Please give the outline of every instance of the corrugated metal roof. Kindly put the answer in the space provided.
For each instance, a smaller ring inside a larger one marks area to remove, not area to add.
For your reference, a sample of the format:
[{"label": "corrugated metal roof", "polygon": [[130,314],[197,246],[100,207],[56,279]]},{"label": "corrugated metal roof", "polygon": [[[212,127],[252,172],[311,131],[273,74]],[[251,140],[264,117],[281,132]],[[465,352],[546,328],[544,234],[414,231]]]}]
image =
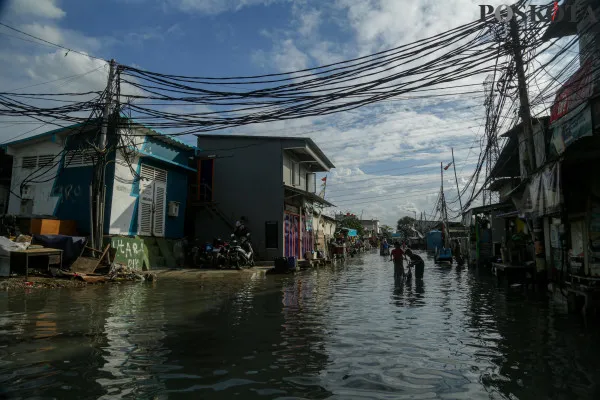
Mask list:
[{"label": "corrugated metal roof", "polygon": [[[83,127],[87,124],[91,128],[97,125],[97,120],[90,121],[59,128],[36,135],[3,144],[2,147],[11,146],[39,139],[59,133],[64,132],[78,128]],[[193,150],[198,148],[195,146],[189,145],[182,141],[173,137],[147,127],[139,123],[132,119],[133,124],[145,129],[147,135],[157,139],[165,143],[184,150]]]},{"label": "corrugated metal roof", "polygon": [[232,138],[239,139],[265,140],[280,140],[285,142],[302,141],[306,143],[310,149],[316,153],[325,163],[330,169],[335,168],[335,166],[328,158],[312,139],[307,137],[296,137],[274,136],[236,135],[220,134],[195,134],[200,140],[202,137],[222,139]]}]

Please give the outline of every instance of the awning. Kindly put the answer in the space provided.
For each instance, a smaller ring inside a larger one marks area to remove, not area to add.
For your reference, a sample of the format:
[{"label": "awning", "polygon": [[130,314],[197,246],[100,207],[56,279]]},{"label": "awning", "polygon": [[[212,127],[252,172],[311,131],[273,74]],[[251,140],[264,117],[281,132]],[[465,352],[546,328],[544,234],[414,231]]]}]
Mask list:
[{"label": "awning", "polygon": [[318,194],[311,193],[307,191],[295,188],[289,186],[285,186],[285,190],[296,194],[293,196],[302,196],[313,202],[319,203],[329,207],[335,207],[335,205],[327,201],[323,198],[317,195]]},{"label": "awning", "polygon": [[494,217],[499,218],[508,218],[515,217],[519,216],[519,211],[515,210],[516,211],[512,211],[498,214]]},{"label": "awning", "polygon": [[350,237],[354,237],[358,236],[357,230],[356,229],[344,228],[340,228],[340,230],[345,231],[347,231],[347,235]]},{"label": "awning", "polygon": [[491,211],[501,209],[513,207],[511,203],[505,202],[506,203],[501,203],[493,204],[485,206],[474,207],[469,210],[473,215]]}]

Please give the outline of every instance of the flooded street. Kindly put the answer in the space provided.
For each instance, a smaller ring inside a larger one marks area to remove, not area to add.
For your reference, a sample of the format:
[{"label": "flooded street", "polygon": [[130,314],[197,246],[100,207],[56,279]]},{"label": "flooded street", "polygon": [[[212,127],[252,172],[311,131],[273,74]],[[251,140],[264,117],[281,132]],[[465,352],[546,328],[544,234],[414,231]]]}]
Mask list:
[{"label": "flooded street", "polygon": [[542,399],[599,398],[595,382],[600,382],[599,331],[541,296],[499,287],[493,279],[465,269],[435,267],[428,259],[423,283],[394,284],[392,264],[376,254],[366,254],[342,264],[299,273],[295,276],[256,277],[245,281],[208,279],[194,282],[164,279],[152,284],[109,285],[76,289],[0,293],[0,392],[9,398],[78,399],[201,399],[328,399],[487,399],[491,398]]}]

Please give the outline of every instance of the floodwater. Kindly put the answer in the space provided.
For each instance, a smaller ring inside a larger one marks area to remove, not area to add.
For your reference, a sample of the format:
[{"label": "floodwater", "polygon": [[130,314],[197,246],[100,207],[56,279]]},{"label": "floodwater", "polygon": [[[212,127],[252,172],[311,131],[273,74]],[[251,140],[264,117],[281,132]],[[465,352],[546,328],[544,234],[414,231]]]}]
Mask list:
[{"label": "floodwater", "polygon": [[0,397],[19,399],[355,399],[553,399],[600,398],[595,382],[600,382],[600,329],[585,324],[580,317],[567,315],[563,307],[539,295],[500,286],[491,278],[466,269],[436,267],[428,260],[423,283],[394,283],[392,265],[377,254],[364,254],[340,265],[301,272],[295,276],[255,277],[251,279],[187,281],[163,279],[152,284],[110,285],[76,289],[0,293]]}]

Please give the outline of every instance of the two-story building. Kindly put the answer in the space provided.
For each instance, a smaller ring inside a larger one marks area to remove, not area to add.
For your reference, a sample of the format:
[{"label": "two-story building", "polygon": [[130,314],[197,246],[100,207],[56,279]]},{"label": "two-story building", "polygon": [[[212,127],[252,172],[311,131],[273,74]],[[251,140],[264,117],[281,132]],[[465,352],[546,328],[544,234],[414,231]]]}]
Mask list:
[{"label": "two-story building", "polygon": [[359,221],[364,230],[366,236],[372,237],[377,236],[380,232],[380,227],[379,220],[373,219],[371,220],[361,220]]},{"label": "two-story building", "polygon": [[257,257],[263,260],[271,260],[280,256],[304,258],[305,253],[315,249],[315,228],[314,219],[315,209],[334,206],[317,194],[317,174],[330,171],[335,166],[310,138],[299,138],[264,136],[222,135],[200,134],[197,139],[203,150],[197,152],[198,164],[197,181],[190,200],[193,208],[190,214],[195,218],[195,235],[199,240],[209,241],[216,237],[228,237],[234,229],[234,223],[242,217],[246,219]]}]

